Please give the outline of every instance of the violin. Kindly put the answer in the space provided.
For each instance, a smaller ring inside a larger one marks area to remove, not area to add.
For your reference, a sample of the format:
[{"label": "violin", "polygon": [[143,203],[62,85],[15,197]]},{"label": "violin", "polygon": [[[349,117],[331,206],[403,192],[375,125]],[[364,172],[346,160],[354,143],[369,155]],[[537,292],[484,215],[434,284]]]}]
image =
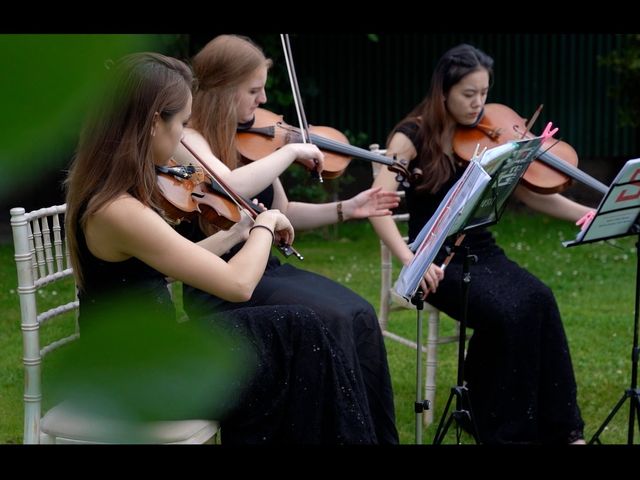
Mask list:
[{"label": "violin", "polygon": [[[309,126],[310,140],[322,150],[325,155],[322,175],[327,178],[335,178],[342,175],[353,157],[387,165],[390,170],[395,172],[404,180],[410,178],[405,161],[392,158],[350,145],[346,136],[338,130],[328,126]],[[261,108],[257,108],[255,114],[254,122],[239,127],[236,134],[236,140],[238,151],[248,161],[255,161],[268,155],[288,143],[301,142],[302,138],[299,128],[294,127],[284,122],[282,116]]]},{"label": "violin", "polygon": [[[210,182],[207,187],[223,196],[238,209],[238,219],[235,223],[240,220],[240,214],[239,209],[242,208],[254,221],[261,211],[257,206],[234,191],[212,170],[186,142],[182,138],[181,143],[197,161],[205,173]],[[285,243],[281,243],[275,246],[286,258],[294,254],[300,261],[305,258],[291,246]]]},{"label": "violin", "polygon": [[[580,181],[603,194],[608,191],[608,187],[577,168],[578,156],[575,150],[568,143],[551,138],[543,142],[535,161],[531,163],[521,180],[526,187],[538,193],[547,194],[559,192],[568,187],[573,179]],[[509,107],[499,104],[486,104],[480,122],[472,127],[460,126],[456,129],[453,140],[453,149],[455,154],[462,159],[468,161],[472,158],[478,144],[482,147],[491,148],[512,141],[532,137],[527,133],[526,121]]]},{"label": "violin", "polygon": [[201,215],[209,223],[223,230],[227,230],[241,219],[239,208],[220,191],[216,192],[213,184],[207,185],[207,179],[202,167],[193,165],[183,166],[171,159],[168,166],[156,166],[157,176],[157,182],[164,200],[163,208],[167,216],[178,223],[184,220],[191,221]]}]

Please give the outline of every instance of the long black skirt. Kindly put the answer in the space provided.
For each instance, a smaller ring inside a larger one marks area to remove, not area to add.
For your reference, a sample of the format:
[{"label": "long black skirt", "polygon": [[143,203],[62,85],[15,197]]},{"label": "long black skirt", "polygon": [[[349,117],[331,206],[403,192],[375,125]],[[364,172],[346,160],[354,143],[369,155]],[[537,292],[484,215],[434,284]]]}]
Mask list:
[{"label": "long black skirt", "polygon": [[[567,340],[556,301],[551,290],[537,278],[508,258],[501,249],[494,243],[472,251],[477,257],[477,262],[470,265],[471,278],[468,301],[468,324],[473,330],[468,346],[465,364],[465,376],[475,417],[483,443],[566,443],[581,438],[584,425],[577,402],[577,389]],[[462,316],[462,258],[457,254],[446,270],[445,277],[435,293],[428,296],[428,302],[457,320]]]},{"label": "long black skirt", "polygon": [[222,443],[226,445],[255,444],[372,444],[376,439],[372,419],[367,408],[366,395],[358,377],[340,351],[334,348],[327,329],[313,311],[301,305],[248,307],[199,318],[244,340],[245,349],[240,356],[250,367],[250,374],[229,387],[240,392],[230,403],[231,407],[221,420]]},{"label": "long black skirt", "polygon": [[[319,275],[296,268],[288,264],[281,264],[277,258],[271,256],[265,272],[250,301],[242,303],[227,302],[186,285],[183,299],[185,311],[191,318],[201,318],[213,312],[227,312],[248,307],[273,306],[284,309],[292,314],[302,308],[308,313],[312,311],[326,333],[326,339],[333,352],[343,360],[354,381],[364,393],[359,408],[371,418],[374,430],[369,443],[398,443],[398,436],[395,424],[393,394],[383,338],[374,309],[368,302],[350,290],[335,282]],[[343,443],[363,443],[353,438]],[[302,355],[300,361],[307,362]],[[263,320],[272,321],[268,316]],[[314,368],[312,362],[308,368]]]}]

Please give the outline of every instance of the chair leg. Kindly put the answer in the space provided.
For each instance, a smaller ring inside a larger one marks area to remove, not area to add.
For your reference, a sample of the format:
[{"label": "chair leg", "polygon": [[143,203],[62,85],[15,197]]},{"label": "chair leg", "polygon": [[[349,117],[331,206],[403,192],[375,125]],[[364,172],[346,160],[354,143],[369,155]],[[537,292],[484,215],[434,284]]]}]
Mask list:
[{"label": "chair leg", "polygon": [[435,406],[436,388],[437,354],[439,334],[439,311],[433,307],[427,304],[426,308],[429,314],[428,321],[427,352],[426,358],[425,389],[425,398],[430,402],[430,409],[423,411],[423,423],[426,428],[433,422]]},{"label": "chair leg", "polygon": [[392,262],[391,253],[384,243],[380,242],[381,254],[381,280],[380,301],[380,305],[378,317],[379,322],[382,332],[386,331],[391,303],[390,293],[391,285],[391,274]]}]

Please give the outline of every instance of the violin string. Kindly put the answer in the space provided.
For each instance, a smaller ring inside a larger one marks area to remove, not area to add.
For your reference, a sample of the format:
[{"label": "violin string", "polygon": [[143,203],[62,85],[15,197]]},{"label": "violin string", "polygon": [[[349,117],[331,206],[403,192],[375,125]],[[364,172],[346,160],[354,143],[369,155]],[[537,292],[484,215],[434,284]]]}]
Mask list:
[{"label": "violin string", "polygon": [[558,144],[561,140],[562,139],[556,139],[552,144],[539,154],[539,156],[546,154],[549,150]]},{"label": "violin string", "polygon": [[[238,207],[246,212],[254,223],[254,225],[258,214],[255,208],[251,206],[249,202],[230,188],[226,184],[202,159],[182,138],[180,142],[201,165],[202,167],[209,175]],[[289,244],[281,243],[275,247],[287,257],[294,255],[301,261],[305,258]]]},{"label": "violin string", "polygon": [[225,184],[193,150],[182,138],[181,143],[202,166],[229,198],[234,203],[241,209],[246,210],[247,212],[254,222],[257,216],[252,208],[242,199],[240,197],[236,198],[235,192],[228,188]]},{"label": "violin string", "polygon": [[576,168],[571,172],[566,172],[564,167],[568,167],[562,160],[552,153],[546,154],[550,150],[563,140],[559,138],[543,151],[538,154],[538,157],[542,157],[546,156],[542,161],[548,165],[555,168],[561,172],[571,177],[589,184],[590,177],[586,174],[580,170]]},{"label": "violin string", "polygon": [[376,159],[382,163],[389,165],[394,163],[391,158],[362,148],[351,145],[346,145],[343,143],[332,139],[312,134],[311,135],[312,140],[321,147],[327,147],[327,149],[333,148],[335,152],[342,153],[356,157],[361,154],[362,156],[358,158],[366,159],[372,159],[370,160]]}]

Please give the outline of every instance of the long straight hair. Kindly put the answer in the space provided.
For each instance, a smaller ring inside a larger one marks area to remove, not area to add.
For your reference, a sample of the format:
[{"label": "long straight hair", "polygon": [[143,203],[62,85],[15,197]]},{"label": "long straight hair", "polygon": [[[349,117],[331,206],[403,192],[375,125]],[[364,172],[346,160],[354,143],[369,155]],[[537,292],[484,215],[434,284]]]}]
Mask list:
[{"label": "long straight hair", "polygon": [[266,58],[262,50],[247,37],[232,35],[220,35],[209,42],[192,58],[192,66],[200,87],[194,95],[190,125],[204,137],[215,155],[232,170],[239,165],[239,154],[237,150],[235,136],[239,120],[236,106],[238,87],[245,81],[260,67],[271,68],[272,61]]},{"label": "long straight hair", "polygon": [[158,113],[165,122],[186,107],[191,92],[193,77],[190,68],[179,60],[159,54],[143,52],[125,56],[110,68],[107,87],[99,104],[95,106],[84,124],[75,156],[65,182],[67,210],[65,223],[72,265],[78,285],[82,285],[83,274],[78,252],[77,229],[85,227],[88,218],[106,204],[121,195],[127,193],[160,213],[160,197],[151,146],[151,136],[154,114]]},{"label": "long straight hair", "polygon": [[451,120],[444,101],[451,88],[469,74],[479,70],[484,70],[488,72],[491,85],[493,74],[493,59],[482,51],[468,44],[461,44],[447,51],[439,60],[432,75],[430,88],[425,98],[404,118],[394,127],[388,139],[389,142],[398,126],[406,122],[413,122],[418,124],[417,142],[419,146],[415,164],[423,173],[421,183],[416,186],[416,190],[434,193],[449,179],[455,167],[453,159],[446,153],[445,142],[452,140],[447,136],[447,128]]}]

